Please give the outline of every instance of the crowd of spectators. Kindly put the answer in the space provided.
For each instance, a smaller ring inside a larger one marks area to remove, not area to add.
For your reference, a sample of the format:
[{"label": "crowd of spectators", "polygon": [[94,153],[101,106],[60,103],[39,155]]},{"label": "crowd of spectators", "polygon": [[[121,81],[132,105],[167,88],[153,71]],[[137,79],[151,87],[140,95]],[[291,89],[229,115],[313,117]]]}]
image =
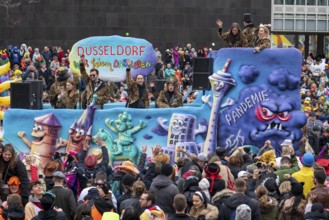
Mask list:
[{"label": "crowd of spectators", "polygon": [[[311,147],[306,149],[302,156],[296,156],[291,140],[286,139],[281,145],[282,149],[281,157],[276,157],[275,148],[268,140],[261,148],[258,155],[252,155],[250,147],[239,147],[231,156],[227,156],[225,148],[218,147],[215,152],[207,154],[201,153],[197,155],[179,147],[176,151],[182,155],[177,161],[171,161],[170,156],[161,151],[161,146],[156,146],[151,150],[151,154],[147,156],[147,147],[142,147],[142,153],[137,166],[128,160],[114,167],[110,166],[108,151],[103,140],[96,141],[100,148],[92,149],[88,156],[89,146],[85,141],[82,153],[78,154],[72,151],[66,154],[57,152],[49,163],[44,167],[43,176],[36,177],[26,175],[33,167],[27,168],[18,157],[12,144],[0,145],[1,203],[0,219],[114,219],[204,219],[208,220],[229,219],[328,219],[329,197],[329,184],[327,175],[329,170],[329,159],[328,149],[321,155],[314,153]],[[12,215],[19,216],[16,218],[9,217]]]},{"label": "crowd of spectators", "polygon": [[[143,146],[138,165],[126,160],[113,167],[109,163],[109,154],[104,142],[97,139],[98,148],[90,149],[88,143],[84,143],[82,154],[72,151],[65,153],[56,152],[52,159],[40,173],[44,174],[38,177],[27,174],[37,168],[33,166],[27,167],[20,159],[11,144],[0,145],[0,158],[1,200],[0,219],[20,220],[25,219],[92,219],[96,220],[107,219],[137,220],[166,219],[193,219],[197,220],[246,219],[260,220],[273,219],[329,219],[329,126],[328,122],[329,106],[329,70],[325,57],[310,55],[303,63],[301,74],[301,89],[302,109],[308,117],[298,151],[292,146],[292,141],[287,139],[279,146],[272,146],[270,140],[266,141],[257,154],[253,155],[249,147],[240,147],[231,155],[226,155],[225,148],[220,147],[207,155],[200,153],[196,155],[182,148],[177,148],[176,153],[180,155],[177,161],[172,161],[170,156],[162,152],[160,146],[153,147],[148,155],[147,147]],[[101,109],[106,101],[115,101],[126,102],[128,108],[148,108],[150,100],[155,101],[159,108],[177,107],[182,105],[182,96],[191,88],[193,77],[192,69],[194,57],[206,57],[211,48],[200,48],[196,51],[191,44],[166,50],[164,55],[155,47],[158,61],[152,74],[145,78],[138,74],[135,80],[130,77],[130,68],[126,69],[127,80],[119,83],[107,82],[98,79],[98,71],[94,69],[86,75],[82,56],[80,68],[83,77],[79,80],[69,72],[68,50],[64,52],[60,47],[46,48],[41,52],[22,43],[20,49],[10,46],[7,50],[7,57],[10,59],[12,70],[9,74],[25,81],[42,80],[44,84],[44,101],[48,100],[56,108],[77,108],[79,100],[84,100],[82,107],[92,103],[95,85],[105,90],[106,95],[98,94],[103,100],[97,103]],[[257,33],[257,36],[249,36],[251,40],[244,42],[241,38],[243,32],[237,24],[232,24],[230,31],[226,34],[219,30],[219,37],[228,41],[228,46],[235,47],[246,45],[258,52],[268,47],[268,28],[260,25],[258,29],[253,27],[249,16],[245,16],[245,29],[254,28],[251,33]],[[160,80],[166,82],[160,90],[155,87]],[[194,100],[196,91],[188,97],[188,101]],[[277,147],[283,149],[279,156],[276,151]],[[220,21],[216,21],[219,28],[224,24]]]}]

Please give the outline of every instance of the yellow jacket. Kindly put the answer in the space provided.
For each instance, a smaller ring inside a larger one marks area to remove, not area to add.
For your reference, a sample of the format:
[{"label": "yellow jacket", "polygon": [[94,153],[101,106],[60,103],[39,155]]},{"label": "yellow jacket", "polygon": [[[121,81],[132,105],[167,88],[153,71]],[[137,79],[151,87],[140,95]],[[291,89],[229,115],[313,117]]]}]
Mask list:
[{"label": "yellow jacket", "polygon": [[308,167],[304,166],[300,169],[301,170],[297,172],[293,174],[292,173],[292,177],[296,179],[299,183],[304,182],[303,191],[303,193],[304,195],[306,199],[308,194],[315,186],[313,179],[314,173],[312,167]]}]

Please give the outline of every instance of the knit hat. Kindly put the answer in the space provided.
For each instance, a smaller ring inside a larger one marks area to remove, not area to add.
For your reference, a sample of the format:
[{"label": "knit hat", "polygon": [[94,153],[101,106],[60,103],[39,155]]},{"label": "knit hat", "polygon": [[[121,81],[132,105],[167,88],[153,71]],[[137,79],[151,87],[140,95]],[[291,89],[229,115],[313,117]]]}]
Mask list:
[{"label": "knit hat", "polygon": [[135,180],[135,179],[132,175],[128,174],[127,174],[123,176],[122,180],[122,184],[128,186],[132,187]]},{"label": "knit hat", "polygon": [[294,196],[299,196],[303,195],[303,187],[304,183],[303,182],[301,183],[294,181],[295,182],[291,182],[291,194]]},{"label": "knit hat", "polygon": [[[20,181],[18,177],[16,176],[12,176],[8,181],[7,183],[12,194],[20,194],[21,187],[20,185]],[[12,185],[13,187],[13,185],[17,186],[17,190],[11,188]]]},{"label": "knit hat", "polygon": [[305,153],[302,158],[302,163],[303,165],[308,167],[312,167],[314,163],[315,162],[314,157],[311,153]]},{"label": "knit hat", "polygon": [[201,179],[201,180],[198,184],[201,189],[204,190],[208,190],[210,186],[210,185],[209,181],[205,178]]},{"label": "knit hat", "polygon": [[7,184],[10,185],[18,185],[19,187],[20,183],[19,178],[17,176],[13,176],[8,180]]},{"label": "knit hat", "polygon": [[213,191],[215,179],[221,179],[221,178],[220,174],[219,176],[220,168],[216,163],[211,163],[207,165],[205,169],[206,176],[211,179],[210,186],[209,192],[210,190],[211,194]]},{"label": "knit hat", "polygon": [[84,197],[84,200],[98,199],[100,197],[99,192],[97,188],[92,188],[88,190],[88,194]]},{"label": "knit hat", "polygon": [[203,191],[196,191],[194,194],[198,195],[203,202],[204,202],[205,206],[206,208],[207,206],[207,204],[211,201],[209,201],[207,196],[206,195]]},{"label": "knit hat", "polygon": [[248,205],[244,204],[239,205],[236,209],[236,211],[235,220],[250,220],[251,218],[251,209]]},{"label": "knit hat", "polygon": [[206,155],[203,153],[199,153],[197,157],[197,160],[200,161],[207,162],[208,161]]},{"label": "knit hat", "polygon": [[242,178],[240,177],[244,178],[242,177],[248,177],[252,175],[248,172],[246,171],[240,171],[238,174],[238,178]]},{"label": "knit hat", "polygon": [[163,164],[161,167],[160,174],[163,175],[168,176],[172,175],[173,171],[173,169],[172,165],[168,164]]},{"label": "knit hat", "polygon": [[285,139],[283,143],[282,142],[281,146],[291,146],[292,145],[292,141],[289,139]]},{"label": "knit hat", "polygon": [[218,157],[222,157],[226,152],[226,149],[223,147],[218,147],[215,152],[216,152],[216,153]]},{"label": "knit hat", "polygon": [[215,163],[211,163],[207,165],[205,169],[205,173],[209,176],[216,175],[220,172],[220,167]]},{"label": "knit hat", "polygon": [[254,170],[258,169],[256,165],[252,164],[251,164],[247,166],[246,169],[249,174],[253,175]]},{"label": "knit hat", "polygon": [[51,192],[46,192],[46,194],[45,192],[40,200],[40,204],[43,210],[46,211],[47,211],[53,208],[55,204],[55,200],[56,196]]}]

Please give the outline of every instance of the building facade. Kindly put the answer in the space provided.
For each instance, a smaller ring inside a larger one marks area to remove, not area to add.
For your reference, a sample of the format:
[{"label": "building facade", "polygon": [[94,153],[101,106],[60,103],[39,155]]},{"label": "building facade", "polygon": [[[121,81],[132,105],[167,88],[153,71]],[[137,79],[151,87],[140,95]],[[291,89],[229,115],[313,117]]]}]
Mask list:
[{"label": "building facade", "polygon": [[272,0],[271,11],[272,35],[272,47],[295,47],[300,49],[303,53],[304,57],[307,57],[310,52],[315,56],[318,54],[323,54],[329,58],[329,0]]}]

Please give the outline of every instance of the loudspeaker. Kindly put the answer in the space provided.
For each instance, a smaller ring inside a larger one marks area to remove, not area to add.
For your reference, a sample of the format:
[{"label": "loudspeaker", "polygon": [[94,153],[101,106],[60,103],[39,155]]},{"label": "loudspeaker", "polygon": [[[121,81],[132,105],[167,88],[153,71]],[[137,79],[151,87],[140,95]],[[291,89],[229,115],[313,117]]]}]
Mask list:
[{"label": "loudspeaker", "polygon": [[193,59],[193,89],[204,90],[209,90],[211,89],[211,85],[209,80],[208,78],[212,73],[213,75],[213,67],[214,59],[212,58],[199,58],[199,57]]},{"label": "loudspeaker", "polygon": [[11,102],[11,108],[18,108],[27,109],[31,109],[33,104],[32,91],[31,84],[27,82],[25,83],[11,83],[11,90],[10,94]]},{"label": "loudspeaker", "polygon": [[30,81],[32,90],[32,96],[33,100],[32,109],[43,109],[42,97],[43,93],[43,81],[41,80],[36,80],[34,81]]},{"label": "loudspeaker", "polygon": [[36,80],[34,81],[19,83],[11,83],[11,91],[10,95],[11,99],[11,108],[33,109],[43,109],[42,97],[43,91],[43,82],[40,80]]}]

